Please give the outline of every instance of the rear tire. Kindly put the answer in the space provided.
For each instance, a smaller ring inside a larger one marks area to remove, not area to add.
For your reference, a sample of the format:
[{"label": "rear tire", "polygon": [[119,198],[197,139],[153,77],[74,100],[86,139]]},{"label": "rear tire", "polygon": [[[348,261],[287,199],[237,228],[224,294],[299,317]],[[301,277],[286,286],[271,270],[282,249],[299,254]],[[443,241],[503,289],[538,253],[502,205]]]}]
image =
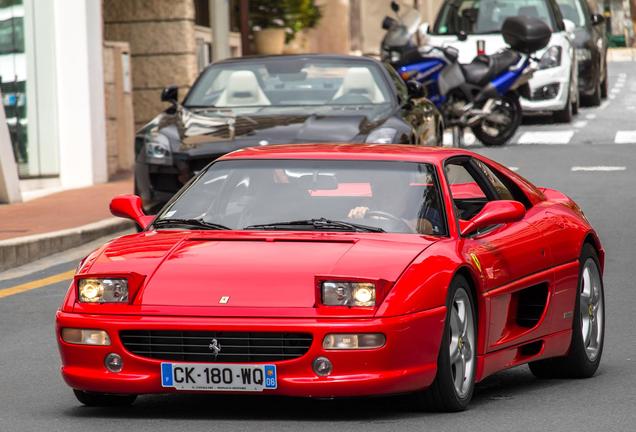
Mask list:
[{"label": "rear tire", "polygon": [[507,143],[513,137],[521,123],[522,119],[522,109],[517,94],[510,93],[503,96],[499,101],[504,105],[499,109],[495,108],[495,113],[504,115],[508,118],[509,122],[496,136],[491,133],[498,129],[495,125],[490,125],[487,118],[475,126],[471,128],[473,133],[478,140],[486,146],[501,146]]},{"label": "rear tire", "polygon": [[[436,378],[429,388],[415,394],[414,398],[418,409],[451,412],[466,410],[474,391],[474,379],[476,368],[476,346],[477,330],[475,304],[468,281],[463,276],[456,276],[449,288],[447,303],[447,315],[438,357]],[[451,360],[451,351],[455,358]]]},{"label": "rear tire", "polygon": [[113,407],[130,406],[136,399],[138,395],[118,395],[87,392],[73,389],[73,391],[79,402],[86,406],[95,407]]},{"label": "rear tire", "polygon": [[[537,378],[588,378],[594,375],[599,366],[603,350],[605,317],[603,280],[600,271],[600,265],[596,251],[591,245],[586,243],[583,248],[580,259],[579,281],[574,311],[572,340],[569,352],[566,356],[538,361],[529,363],[530,370]],[[584,331],[588,336],[584,336]]]}]

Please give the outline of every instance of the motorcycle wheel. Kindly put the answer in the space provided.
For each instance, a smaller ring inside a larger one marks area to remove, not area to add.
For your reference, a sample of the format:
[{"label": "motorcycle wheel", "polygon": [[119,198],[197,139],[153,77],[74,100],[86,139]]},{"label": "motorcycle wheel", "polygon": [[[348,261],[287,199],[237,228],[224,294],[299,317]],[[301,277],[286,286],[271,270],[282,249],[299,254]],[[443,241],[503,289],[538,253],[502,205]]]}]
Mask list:
[{"label": "motorcycle wheel", "polygon": [[522,117],[522,109],[519,101],[519,97],[515,94],[507,94],[497,100],[491,114],[483,119],[480,123],[471,128],[473,133],[480,142],[486,146],[500,146],[506,144],[513,136],[521,123]]}]

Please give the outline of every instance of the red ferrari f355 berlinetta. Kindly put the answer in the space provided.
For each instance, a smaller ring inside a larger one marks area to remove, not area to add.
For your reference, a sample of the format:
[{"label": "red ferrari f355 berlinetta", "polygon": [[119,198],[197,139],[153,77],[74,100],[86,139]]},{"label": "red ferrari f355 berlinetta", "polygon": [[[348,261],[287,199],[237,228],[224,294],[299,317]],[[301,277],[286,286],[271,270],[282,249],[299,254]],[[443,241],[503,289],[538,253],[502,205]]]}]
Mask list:
[{"label": "red ferrari f355 berlinetta", "polygon": [[494,161],[464,150],[394,145],[321,145],[265,146],[233,152],[210,164],[155,216],[144,216],[138,196],[118,196],[111,202],[111,213],[134,220],[143,231],[115,239],[84,258],[57,315],[57,337],[62,359],[62,375],[81,403],[89,405],[131,404],[139,394],[179,392],[253,393],[311,397],[334,397],[412,393],[418,406],[449,411],[463,410],[471,399],[475,383],[500,370],[527,363],[537,377],[591,377],[600,363],[604,338],[603,249],[597,235],[576,203],[556,190],[537,187]]}]

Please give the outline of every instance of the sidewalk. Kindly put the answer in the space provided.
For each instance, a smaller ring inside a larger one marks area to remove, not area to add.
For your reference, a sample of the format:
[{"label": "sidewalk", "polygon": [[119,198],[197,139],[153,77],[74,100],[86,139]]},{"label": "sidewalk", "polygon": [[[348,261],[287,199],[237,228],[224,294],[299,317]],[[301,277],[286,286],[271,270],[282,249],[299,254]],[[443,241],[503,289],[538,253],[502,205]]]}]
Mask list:
[{"label": "sidewalk", "polygon": [[631,48],[609,48],[608,51],[607,62],[613,62],[636,61],[636,48]]},{"label": "sidewalk", "polygon": [[132,177],[94,186],[60,192],[20,204],[0,205],[0,272],[16,266],[22,265],[43,257],[75,247],[97,238],[130,228],[132,222],[119,218],[115,218],[110,214],[108,206],[112,197],[119,194],[132,193],[133,188]]}]

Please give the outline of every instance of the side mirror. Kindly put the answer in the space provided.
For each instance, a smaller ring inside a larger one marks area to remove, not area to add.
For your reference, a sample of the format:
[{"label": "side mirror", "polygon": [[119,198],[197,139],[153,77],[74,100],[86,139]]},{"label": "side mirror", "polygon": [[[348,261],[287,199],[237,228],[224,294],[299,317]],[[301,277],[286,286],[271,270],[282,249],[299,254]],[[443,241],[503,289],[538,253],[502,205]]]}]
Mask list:
[{"label": "side mirror", "polygon": [[461,224],[460,228],[462,236],[466,236],[480,229],[495,225],[515,222],[520,220],[524,217],[526,210],[523,204],[517,201],[505,200],[499,200],[495,201],[490,201],[483,207],[481,211],[470,220]]},{"label": "side mirror", "polygon": [[591,21],[594,26],[599,25],[605,23],[605,17],[601,14],[595,13],[591,15]]},{"label": "side mirror", "polygon": [[563,21],[565,30],[568,34],[572,34],[575,32],[576,28],[576,27],[575,23],[568,19],[564,19]]},{"label": "side mirror", "polygon": [[120,195],[113,198],[110,203],[110,211],[114,216],[129,219],[135,222],[141,229],[145,229],[151,223],[154,218],[154,216],[145,215],[142,206],[142,202],[140,197],[136,195]]},{"label": "side mirror", "polygon": [[410,98],[414,98],[414,99],[426,97],[427,93],[426,88],[419,82],[415,80],[410,80],[406,82],[406,84],[408,93]]},{"label": "side mirror", "polygon": [[393,0],[391,2],[391,8],[393,12],[397,13],[399,11],[400,7],[397,1]]},{"label": "side mirror", "polygon": [[161,101],[164,102],[168,102],[174,105],[178,104],[178,87],[175,85],[171,85],[166,87],[162,90],[161,97]]}]

